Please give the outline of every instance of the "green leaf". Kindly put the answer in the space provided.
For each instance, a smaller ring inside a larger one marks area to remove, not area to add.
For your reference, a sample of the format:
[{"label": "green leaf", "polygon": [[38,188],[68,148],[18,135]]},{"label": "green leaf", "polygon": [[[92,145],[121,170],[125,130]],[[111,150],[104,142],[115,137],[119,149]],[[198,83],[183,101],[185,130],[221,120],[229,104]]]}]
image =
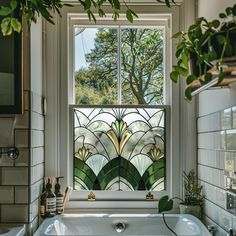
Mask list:
[{"label": "green leaf", "polygon": [[173,38],[178,38],[184,34],[184,33],[180,31],[180,32],[175,33],[172,37]]},{"label": "green leaf", "polygon": [[188,53],[187,53],[183,51],[181,55],[182,62],[185,67],[187,68],[189,63]]},{"label": "green leaf", "polygon": [[138,16],[133,10],[129,9],[131,11],[132,15],[136,17],[137,19],[138,17]]},{"label": "green leaf", "polygon": [[226,39],[226,37],[222,35],[217,35],[217,40],[220,45],[223,45],[225,43]]},{"label": "green leaf", "polygon": [[224,13],[220,13],[219,16],[221,19],[226,18],[227,18],[226,14]]},{"label": "green leaf", "polygon": [[221,83],[225,77],[226,75],[222,70],[219,75],[219,78],[218,83]]},{"label": "green leaf", "polygon": [[11,26],[13,29],[15,31],[19,33],[20,33],[21,29],[21,24],[18,19],[14,18],[12,18],[11,21]]},{"label": "green leaf", "polygon": [[233,16],[236,16],[236,4],[235,4],[232,9],[232,12]]},{"label": "green leaf", "polygon": [[212,23],[212,25],[214,28],[218,28],[220,25],[220,21],[218,20],[213,20]]},{"label": "green leaf", "polygon": [[213,50],[208,53],[208,57],[209,61],[213,61],[214,60],[217,58],[217,53]]},{"label": "green leaf", "polygon": [[104,17],[105,16],[105,12],[100,8],[98,11],[100,17]]},{"label": "green leaf", "polygon": [[1,23],[1,29],[2,33],[4,36],[11,35],[12,31],[12,28],[10,23],[11,21],[11,17],[7,17],[3,19]]},{"label": "green leaf", "polygon": [[225,50],[225,52],[226,56],[230,56],[233,52],[233,48],[231,44],[227,43]]},{"label": "green leaf", "polygon": [[167,196],[164,196],[159,200],[158,205],[158,212],[161,213],[165,211],[168,211],[173,209],[173,200],[168,198],[170,197],[166,195]]},{"label": "green leaf", "polygon": [[165,0],[165,2],[168,8],[169,7],[170,9],[170,2],[169,1],[171,0]]},{"label": "green leaf", "polygon": [[120,10],[120,4],[119,0],[113,0],[114,6],[114,8]]},{"label": "green leaf", "polygon": [[230,7],[227,7],[226,9],[226,13],[228,16],[232,13],[232,9],[234,8]]},{"label": "green leaf", "polygon": [[206,73],[204,77],[205,79],[205,81],[206,83],[211,81],[212,79],[212,74],[210,73]]},{"label": "green leaf", "polygon": [[186,77],[187,76],[189,71],[188,70],[188,69],[181,66],[173,66],[174,68],[181,76]]},{"label": "green leaf", "polygon": [[179,77],[179,73],[176,71],[172,71],[170,74],[170,79],[175,83],[177,83]]},{"label": "green leaf", "polygon": [[15,10],[17,6],[17,0],[11,0],[10,5],[12,10]]},{"label": "green leaf", "polygon": [[192,100],[192,94],[191,96],[192,91],[191,87],[187,87],[185,90],[185,98],[190,101]]},{"label": "green leaf", "polygon": [[126,18],[127,18],[129,22],[133,23],[133,17],[132,13],[130,9],[127,9],[126,12]]},{"label": "green leaf", "polygon": [[191,84],[193,81],[197,79],[198,78],[194,75],[189,75],[186,80],[187,85]]},{"label": "green leaf", "polygon": [[12,9],[8,7],[1,7],[0,10],[0,15],[3,16],[7,16],[12,13]]},{"label": "green leaf", "polygon": [[90,9],[91,7],[91,0],[85,0],[84,3],[85,3],[84,8],[86,10]]}]

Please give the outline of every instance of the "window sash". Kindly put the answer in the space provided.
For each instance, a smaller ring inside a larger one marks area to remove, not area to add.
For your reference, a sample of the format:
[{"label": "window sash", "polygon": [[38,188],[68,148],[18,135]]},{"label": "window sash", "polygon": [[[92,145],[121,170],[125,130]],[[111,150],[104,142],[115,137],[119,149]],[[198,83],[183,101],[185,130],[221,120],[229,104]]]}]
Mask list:
[{"label": "window sash", "polygon": [[[167,50],[165,49],[167,37],[167,32],[166,25],[151,25],[149,21],[147,25],[140,25],[136,24],[132,25],[125,24],[119,21],[118,20],[117,25],[112,25],[104,24],[102,22],[97,25],[87,25],[77,24],[73,25],[73,33],[75,30],[75,28],[113,28],[117,29],[117,53],[118,57],[117,64],[117,96],[118,94],[117,101],[117,105],[122,105],[122,85],[121,70],[122,66],[121,53],[121,48],[122,42],[121,33],[122,29],[132,28],[133,29],[158,29],[163,31],[163,84],[163,98],[164,104],[168,104],[168,92],[166,82],[166,66],[165,60],[167,56]],[[73,53],[73,78],[75,78],[75,53]],[[73,52],[75,52],[75,38],[74,36],[73,45]],[[73,100],[72,104],[75,104],[75,95],[73,95]],[[75,86],[73,89],[73,93],[75,93]]]},{"label": "window sash", "polygon": [[[169,95],[164,98],[166,99],[165,104],[171,104],[171,88],[170,81],[165,79],[170,72],[171,65],[171,30],[170,26],[171,14],[140,14],[139,19],[134,22],[141,27],[147,26],[152,27],[157,27],[157,25],[165,28],[165,38],[163,47],[165,51],[163,61],[167,66],[164,67],[164,83],[165,93]],[[68,84],[68,95],[67,100],[69,107],[69,113],[68,121],[72,121],[73,117],[74,89],[74,49],[73,31],[75,25],[82,25],[88,27],[94,27],[94,23],[87,20],[87,16],[83,14],[68,13],[68,34],[67,38],[68,42],[67,49],[68,56],[67,67],[68,68],[67,75],[69,79]],[[101,203],[98,204],[99,207],[107,207],[107,201],[109,201],[114,208],[116,204],[111,203],[113,198],[117,200],[117,196],[123,202],[122,204],[125,208],[125,201],[136,200],[141,201],[146,197],[147,191],[114,192],[100,191],[93,191]],[[166,130],[166,154],[167,158],[166,163],[166,190],[159,192],[153,192],[154,198],[155,199],[167,194],[171,194],[172,178],[172,171],[171,166],[172,152],[170,130],[170,126]],[[67,166],[66,170],[63,168],[62,174],[66,177],[66,184],[73,187],[73,158],[67,158],[63,157],[60,162],[60,166]],[[70,206],[74,208],[74,204],[80,204],[77,206],[86,207],[87,197],[90,191],[85,191],[73,190],[70,199],[73,201]],[[69,134],[69,139],[66,146],[68,147],[67,152],[68,157],[73,157],[73,123],[69,122],[68,132]],[[97,25],[107,26],[108,20],[111,27],[112,27],[118,23],[108,19],[109,15],[108,14],[106,20],[98,20]],[[167,124],[171,124],[170,111],[170,105],[163,105],[166,109],[166,120]],[[125,19],[125,15],[121,15],[118,22],[120,26],[124,25],[128,28],[129,24]],[[152,208],[156,208],[156,202],[149,205]],[[102,203],[102,199],[106,199],[106,202]],[[145,200],[144,207],[148,207]],[[138,207],[142,207],[140,204]],[[130,24],[131,28],[132,24]]]}]

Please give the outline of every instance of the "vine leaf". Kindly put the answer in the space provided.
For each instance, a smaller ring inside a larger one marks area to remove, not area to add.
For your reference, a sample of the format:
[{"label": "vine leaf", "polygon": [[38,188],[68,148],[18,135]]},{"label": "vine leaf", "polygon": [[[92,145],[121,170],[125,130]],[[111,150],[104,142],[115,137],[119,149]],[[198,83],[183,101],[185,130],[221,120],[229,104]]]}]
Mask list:
[{"label": "vine leaf", "polygon": [[158,209],[159,213],[163,213],[161,212],[172,210],[173,206],[173,202],[172,198],[171,200],[167,194],[166,196],[164,196],[159,200],[158,205]]}]

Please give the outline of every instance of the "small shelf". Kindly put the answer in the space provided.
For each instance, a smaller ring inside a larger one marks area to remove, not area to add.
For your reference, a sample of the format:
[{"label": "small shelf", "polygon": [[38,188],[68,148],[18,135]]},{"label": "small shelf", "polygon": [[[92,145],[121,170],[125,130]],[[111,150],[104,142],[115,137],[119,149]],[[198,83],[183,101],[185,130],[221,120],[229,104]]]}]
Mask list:
[{"label": "small shelf", "polygon": [[218,84],[219,78],[219,70],[215,67],[214,67],[208,71],[208,72],[212,74],[213,77],[211,81],[206,84],[202,85],[200,82],[200,80],[204,81],[204,76],[199,77],[198,80],[192,82],[189,86],[190,87],[194,90],[191,94],[193,96],[203,91],[212,87],[220,87],[227,86],[232,83],[236,82],[236,62],[234,61],[233,65],[227,65],[227,66],[224,70],[225,75],[226,73],[226,77],[219,83]]}]

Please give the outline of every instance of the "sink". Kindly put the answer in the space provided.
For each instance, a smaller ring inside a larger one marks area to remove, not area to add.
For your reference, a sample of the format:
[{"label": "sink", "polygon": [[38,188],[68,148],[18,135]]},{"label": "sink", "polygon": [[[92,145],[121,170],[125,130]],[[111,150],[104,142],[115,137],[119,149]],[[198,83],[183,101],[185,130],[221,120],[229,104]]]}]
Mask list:
[{"label": "sink", "polygon": [[9,232],[10,230],[8,228],[0,227],[0,234],[5,234]]},{"label": "sink", "polygon": [[18,226],[14,226],[9,224],[0,224],[0,236],[24,236],[26,232],[25,227],[25,225]]}]

